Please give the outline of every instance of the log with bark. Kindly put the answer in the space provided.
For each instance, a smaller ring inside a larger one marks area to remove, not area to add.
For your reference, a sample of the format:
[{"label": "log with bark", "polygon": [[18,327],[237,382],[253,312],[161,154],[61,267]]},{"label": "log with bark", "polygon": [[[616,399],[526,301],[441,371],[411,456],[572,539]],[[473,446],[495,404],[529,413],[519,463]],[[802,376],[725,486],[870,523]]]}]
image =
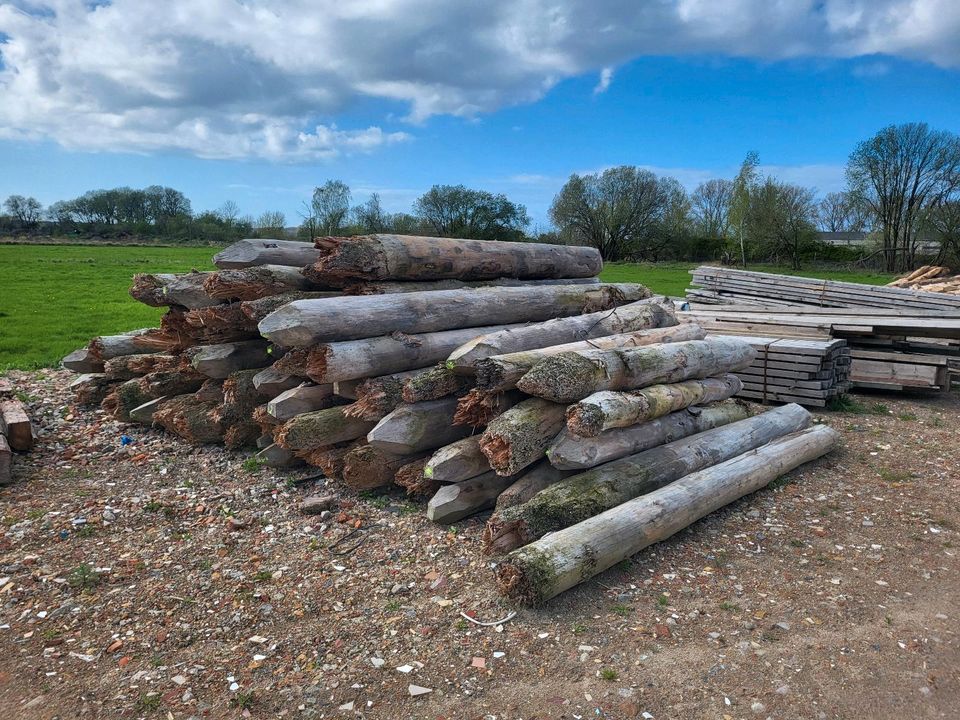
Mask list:
[{"label": "log with bark", "polygon": [[104,369],[104,362],[94,356],[92,350],[88,347],[84,347],[70,353],[62,359],[61,363],[64,368],[73,372],[85,374],[102,373]]},{"label": "log with bark", "polygon": [[454,418],[454,424],[461,425],[467,425],[475,428],[488,425],[492,419],[498,416],[526,398],[523,394],[516,391],[500,392],[486,392],[475,388],[460,398]]},{"label": "log with bark", "polygon": [[542,460],[526,471],[513,483],[498,496],[495,506],[495,511],[499,512],[511,507],[526,503],[542,490],[576,473],[576,470],[560,470],[554,467],[546,460]]},{"label": "log with bark", "polygon": [[12,457],[12,453],[6,438],[0,433],[0,486],[8,485],[12,482],[11,469]]},{"label": "log with bark", "polygon": [[266,403],[266,412],[277,421],[284,422],[298,415],[328,408],[335,404],[331,385],[314,385],[303,384],[285,391]]},{"label": "log with bark", "polygon": [[364,437],[376,424],[351,417],[345,413],[346,406],[339,406],[297,415],[279,427],[274,437],[275,441],[283,447],[295,451],[306,451]]},{"label": "log with bark", "polygon": [[139,379],[134,378],[118,384],[106,395],[101,404],[101,408],[115,419],[122,422],[127,422],[131,421],[130,412],[150,400],[154,399],[154,396],[144,393]]},{"label": "log with bark", "polygon": [[182,274],[135,274],[129,293],[133,298],[143,303],[154,307],[171,306],[179,306],[191,309],[205,307],[219,304],[220,301],[209,296],[204,289],[204,282],[211,273],[195,271]]},{"label": "log with bark", "polygon": [[321,255],[313,266],[304,269],[304,274],[317,283],[338,286],[358,281],[395,280],[413,281],[453,279],[467,281],[503,278],[536,279],[594,277],[602,270],[602,258],[596,248],[542,244],[381,234],[367,236],[318,238],[315,243]]},{"label": "log with bark", "polygon": [[74,394],[75,401],[82,405],[99,405],[117,382],[110,379],[103,373],[86,373],[77,376],[68,387]]},{"label": "log with bark", "polygon": [[219,443],[223,441],[223,432],[221,427],[210,419],[209,415],[222,401],[222,391],[218,398],[213,386],[206,386],[197,393],[172,397],[153,413],[153,422],[193,444],[202,444]]},{"label": "log with bark", "polygon": [[572,277],[551,279],[529,279],[501,278],[477,281],[465,281],[456,279],[416,281],[390,281],[360,282],[344,286],[342,294],[353,295],[365,295],[444,290],[483,287],[572,284],[586,284],[595,285],[600,283],[599,277],[570,278]]},{"label": "log with bark", "polygon": [[6,436],[9,446],[14,452],[27,452],[33,447],[34,437],[31,421],[22,402],[17,399],[9,398],[0,401],[0,435]]},{"label": "log with bark", "polygon": [[118,335],[95,337],[89,344],[92,358],[101,362],[124,355],[140,354],[144,351],[136,343],[137,337],[158,329],[155,328],[145,328]]},{"label": "log with bark", "polygon": [[384,336],[348,341],[320,344],[308,350],[304,364],[304,373],[316,382],[338,382],[342,380],[376,377],[428,367],[435,363],[445,360],[452,350],[480,334],[518,325],[510,325],[448,330],[432,333],[410,335],[399,332]]},{"label": "log with bark", "polygon": [[442,364],[418,373],[407,379],[404,384],[402,392],[402,400],[407,403],[415,403],[439,399],[453,395],[460,396],[470,390],[474,383],[472,378],[455,374],[453,370]]},{"label": "log with bark", "polygon": [[161,318],[161,327],[157,330],[152,330],[137,337],[135,343],[141,352],[162,353],[179,353],[187,349],[198,345],[223,343],[254,339],[259,337],[255,323],[244,314],[238,302],[190,310],[173,307]]},{"label": "log with bark", "polygon": [[731,398],[743,389],[743,382],[735,375],[727,374],[720,377],[649,386],[640,390],[628,391],[603,391],[595,393],[568,407],[566,425],[571,434],[585,437],[595,437],[607,430],[627,427],[648,421],[694,405],[701,405]]},{"label": "log with bark", "polygon": [[151,372],[139,379],[141,390],[145,396],[153,397],[182,395],[198,391],[206,381],[207,377],[196,370],[190,365],[188,360],[184,359],[181,365],[172,370]]},{"label": "log with bark", "polygon": [[344,455],[342,478],[345,484],[356,490],[365,490],[389,486],[393,484],[396,472],[405,465],[421,456],[386,451],[368,444],[363,444],[352,449]]},{"label": "log with bark", "polygon": [[348,415],[371,421],[378,422],[403,403],[402,392],[405,380],[422,371],[418,369],[368,379],[357,385],[355,393],[357,399],[349,406]]},{"label": "log with bark", "polygon": [[564,425],[564,406],[537,397],[520,402],[492,420],[480,438],[480,446],[494,470],[501,476],[513,475],[543,457],[546,449]]},{"label": "log with bark", "polygon": [[321,299],[340,296],[344,293],[337,291],[294,291],[265,297],[255,300],[247,300],[239,302],[241,309],[248,318],[257,324],[271,313],[283,306],[296,300]]},{"label": "log with bark", "polygon": [[204,282],[203,288],[210,297],[220,301],[248,301],[295,291],[306,291],[313,288],[313,284],[302,275],[299,268],[280,265],[263,265],[253,267],[221,270],[209,274]]},{"label": "log with bark", "polygon": [[457,405],[457,398],[444,398],[437,400],[414,404],[401,404],[376,424],[367,435],[368,442],[379,449],[399,454],[411,454],[441,447],[464,437],[472,432],[469,427],[453,425],[453,418]]},{"label": "log with bark", "polygon": [[425,496],[434,494],[442,485],[438,482],[425,476],[423,471],[428,458],[423,457],[412,461],[399,468],[394,477],[395,484],[405,489],[408,495]]},{"label": "log with bark", "polygon": [[708,514],[764,487],[777,478],[831,451],[839,441],[839,433],[826,426],[820,425],[781,438],[709,468],[693,473],[657,490],[619,505],[513,552],[497,565],[496,574],[498,588],[506,596],[525,603],[542,603],[609,568],[654,543],[663,540]]},{"label": "log with bark", "polygon": [[284,353],[283,355],[275,360],[272,367],[279,372],[309,380],[306,368],[308,359],[310,352],[310,348],[293,348]]},{"label": "log with bark", "polygon": [[684,324],[671,327],[657,328],[607,336],[582,341],[489,357],[477,360],[474,366],[477,388],[486,391],[501,391],[514,388],[521,377],[543,359],[564,353],[586,350],[601,350],[622,349],[660,344],[704,339],[707,333],[696,324]]},{"label": "log with bark", "polygon": [[286,391],[297,387],[304,383],[302,378],[280,372],[271,366],[260,370],[253,378],[254,385],[260,395],[265,398],[274,398]]},{"label": "log with bark", "polygon": [[223,402],[211,414],[211,419],[220,424],[224,432],[224,443],[227,448],[234,449],[254,444],[261,433],[261,428],[252,416],[256,407],[260,404],[260,396],[253,382],[258,370],[253,369],[238,371],[230,374],[223,383]]},{"label": "log with bark", "polygon": [[169,398],[165,397],[155,398],[144,403],[129,411],[129,421],[147,425],[153,424],[153,414],[158,411]]},{"label": "log with bark", "polygon": [[762,414],[635,454],[569,477],[543,490],[526,503],[507,509],[491,518],[485,531],[485,551],[489,553],[507,552],[537,539],[548,533],[561,530],[643,494],[648,493],[683,476],[756,448],[776,438],[810,426],[811,415],[799,405],[793,404],[771,410]]},{"label": "log with bark", "polygon": [[103,364],[105,375],[112,380],[128,380],[137,377],[141,377],[153,372],[177,370],[181,362],[180,358],[171,355],[158,353],[149,353],[147,354],[126,355],[110,359]]},{"label": "log with bark", "polygon": [[360,437],[354,440],[336,444],[332,446],[324,446],[302,451],[298,451],[293,454],[304,460],[307,464],[319,468],[328,479],[342,480],[344,470],[345,458],[352,450],[365,444],[365,438]]},{"label": "log with bark", "polygon": [[281,265],[301,268],[316,262],[322,253],[314,247],[313,243],[274,239],[243,239],[234,243],[213,256],[213,264],[219,269],[231,269],[267,265]]},{"label": "log with bark", "polygon": [[274,348],[262,340],[245,341],[201,346],[191,349],[190,360],[194,369],[209,378],[224,379],[231,373],[240,370],[262,368],[270,364],[275,356]]},{"label": "log with bark", "polygon": [[624,428],[609,430],[596,437],[587,438],[573,435],[564,428],[545,451],[551,464],[560,469],[587,469],[698,433],[747,418],[751,414],[748,404],[738,400],[728,400],[701,407],[692,407],[643,423]]},{"label": "log with bark", "polygon": [[649,296],[649,291],[644,286],[629,284],[575,285],[500,287],[294,301],[267,316],[259,325],[260,334],[284,347],[306,346],[327,342],[383,336],[394,332],[423,333],[468,327],[536,321],[610,309]]},{"label": "log with bark", "polygon": [[450,352],[446,362],[460,373],[472,374],[475,363],[480,359],[492,356],[519,352],[617,334],[647,329],[676,326],[678,322],[672,309],[648,299],[622,305],[613,310],[563,317],[487,333],[465,342]]},{"label": "log with bark", "polygon": [[556,402],[575,402],[601,390],[626,390],[645,387],[653,384],[674,383],[689,379],[702,378],[735,371],[749,366],[756,356],[756,350],[748,343],[737,338],[716,337],[703,340],[698,340],[622,350],[590,350],[564,353],[542,360],[518,381],[517,386],[522,392]]},{"label": "log with bark", "polygon": [[491,471],[490,463],[480,449],[480,435],[472,435],[442,447],[435,451],[425,464],[424,471],[425,477],[441,483],[453,483],[463,481]]},{"label": "log with bark", "polygon": [[493,507],[498,496],[516,480],[517,476],[502,477],[491,471],[482,475],[457,483],[443,485],[428,502],[427,517],[434,522],[441,524],[450,524]]}]

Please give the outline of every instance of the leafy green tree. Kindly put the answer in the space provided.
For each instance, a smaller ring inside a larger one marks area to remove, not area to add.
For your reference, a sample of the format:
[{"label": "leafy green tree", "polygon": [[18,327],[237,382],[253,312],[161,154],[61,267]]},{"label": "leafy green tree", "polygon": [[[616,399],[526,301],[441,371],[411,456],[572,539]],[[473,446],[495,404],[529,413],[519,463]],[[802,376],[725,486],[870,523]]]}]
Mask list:
[{"label": "leafy green tree", "polygon": [[329,180],[323,185],[314,189],[309,209],[310,221],[315,224],[316,228],[315,234],[337,235],[343,228],[349,212],[351,197],[350,188],[340,180]]},{"label": "leafy green tree", "polygon": [[751,195],[756,192],[759,181],[759,157],[756,152],[750,151],[745,158],[737,175],[733,182],[728,212],[729,224],[735,234],[739,249],[742,267],[746,267],[747,257],[747,227],[750,219],[751,207]]},{"label": "leafy green tree", "polygon": [[16,219],[22,226],[27,227],[35,226],[39,221],[42,215],[43,206],[36,198],[19,195],[11,195],[4,202],[3,206],[6,212]]},{"label": "leafy green tree", "polygon": [[439,236],[491,240],[523,240],[524,232],[530,221],[525,206],[511,202],[505,195],[467,188],[462,185],[436,185],[414,202],[414,215]]},{"label": "leafy green tree", "polygon": [[372,193],[366,202],[353,208],[351,212],[354,223],[362,233],[379,233],[388,232],[391,228],[391,216],[384,211],[378,193]]}]

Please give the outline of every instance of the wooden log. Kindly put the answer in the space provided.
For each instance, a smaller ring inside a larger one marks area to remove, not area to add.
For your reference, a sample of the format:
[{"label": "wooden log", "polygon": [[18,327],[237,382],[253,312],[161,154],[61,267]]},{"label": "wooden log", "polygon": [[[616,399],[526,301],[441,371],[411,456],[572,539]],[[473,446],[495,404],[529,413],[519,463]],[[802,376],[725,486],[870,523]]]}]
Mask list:
[{"label": "wooden log", "polygon": [[85,374],[98,373],[102,373],[104,369],[104,365],[103,361],[95,357],[92,351],[89,347],[84,347],[70,353],[62,359],[61,363],[64,368],[73,372]]},{"label": "wooden log", "polygon": [[466,281],[492,279],[503,277],[525,279],[594,277],[602,270],[602,258],[596,248],[543,244],[379,234],[347,238],[339,237],[318,238],[316,244],[322,254],[312,267],[303,269],[306,276],[321,284],[341,285],[356,281],[386,280],[429,281],[452,279]]},{"label": "wooden log", "polygon": [[432,495],[441,488],[441,483],[426,477],[423,471],[428,458],[422,457],[405,464],[398,469],[394,477],[394,483],[406,490],[407,495],[414,495],[421,496]]},{"label": "wooden log", "polygon": [[573,402],[603,390],[625,390],[645,387],[653,384],[672,383],[722,374],[745,368],[756,358],[756,350],[748,343],[738,338],[714,338],[622,350],[594,350],[564,353],[544,359],[518,381],[517,386],[523,392],[556,402]]},{"label": "wooden log", "polygon": [[423,333],[459,328],[533,321],[612,309],[618,305],[638,300],[651,294],[644,286],[627,284],[605,285],[576,285],[500,287],[294,301],[270,314],[258,325],[261,335],[284,347],[308,346],[318,343],[383,336],[394,332]]},{"label": "wooden log", "polygon": [[130,410],[128,414],[129,421],[147,425],[152,424],[154,413],[158,411],[168,399],[166,396],[152,399]]},{"label": "wooden log", "polygon": [[260,396],[254,384],[253,379],[259,371],[255,369],[237,371],[230,374],[223,383],[223,402],[211,412],[211,419],[221,425],[224,431],[224,443],[228,449],[235,449],[249,445],[253,445],[262,433],[260,426],[252,417],[255,410],[260,403]]},{"label": "wooden log", "polygon": [[302,459],[308,464],[319,468],[327,478],[342,481],[346,455],[356,448],[365,444],[365,438],[361,437],[354,440],[330,446],[324,446],[308,450],[297,451],[293,454]]},{"label": "wooden log", "polygon": [[11,471],[12,453],[10,447],[5,436],[0,433],[0,486],[9,485],[12,481]]},{"label": "wooden log", "polygon": [[208,274],[203,285],[204,289],[210,297],[219,300],[242,301],[253,300],[295,291],[305,291],[311,289],[314,285],[302,275],[297,267],[278,265],[264,265],[253,267],[221,270]]},{"label": "wooden log", "polygon": [[295,451],[304,451],[348,441],[365,436],[376,424],[345,415],[345,407],[333,407],[297,415],[279,427],[274,437],[275,441],[282,447]]},{"label": "wooden log", "polygon": [[367,436],[368,443],[379,449],[399,454],[411,454],[437,448],[467,436],[471,433],[470,428],[452,424],[457,405],[457,398],[443,398],[443,399],[414,404],[402,404],[377,423]]},{"label": "wooden log", "polygon": [[399,469],[420,456],[386,451],[369,444],[362,444],[352,449],[344,455],[343,463],[342,478],[345,484],[356,490],[365,490],[389,486],[393,484],[395,474]]},{"label": "wooden log", "polygon": [[265,367],[273,361],[273,356],[267,343],[257,340],[200,346],[191,354],[191,365],[199,372],[209,378],[222,379],[227,377],[231,373],[240,370]]},{"label": "wooden log", "polygon": [[201,444],[220,443],[223,439],[223,432],[221,427],[210,419],[209,413],[223,401],[202,390],[195,394],[182,395],[171,398],[153,413],[153,422],[171,432],[178,435],[191,444]]},{"label": "wooden log", "polygon": [[743,390],[743,383],[736,375],[728,374],[720,377],[684,381],[679,383],[655,385],[639,390],[622,392],[614,391],[603,391],[595,393],[568,407],[566,425],[570,433],[584,437],[596,437],[604,431],[616,428],[623,428],[645,422],[694,405],[700,405],[727,399]]},{"label": "wooden log", "polygon": [[154,307],[171,306],[175,305],[191,309],[217,305],[220,301],[209,296],[204,289],[204,282],[211,273],[207,272],[192,271],[184,274],[135,274],[129,293],[133,298],[143,303]]},{"label": "wooden log", "polygon": [[491,287],[541,285],[576,284],[599,284],[599,277],[567,278],[543,279],[534,280],[530,279],[502,278],[477,281],[466,281],[454,279],[417,281],[390,281],[362,282],[346,285],[343,289],[344,294],[351,295],[365,295],[444,290],[478,287]]},{"label": "wooden log", "polygon": [[144,395],[150,397],[168,396],[172,397],[197,392],[208,378],[195,370],[191,365],[187,364],[174,370],[152,372],[139,379],[141,390]]},{"label": "wooden log", "polygon": [[19,399],[9,398],[0,401],[0,435],[6,436],[8,444],[13,451],[20,452],[27,452],[33,447],[34,437],[32,425],[23,403]]},{"label": "wooden log", "polygon": [[283,373],[271,366],[260,370],[253,378],[253,383],[256,389],[261,396],[267,398],[274,398],[286,391],[300,386],[303,382],[302,378],[296,376]]},{"label": "wooden log", "polygon": [[590,578],[656,542],[663,540],[708,514],[750,493],[757,491],[784,474],[831,451],[839,441],[839,433],[826,426],[821,425],[774,440],[759,448],[709,468],[688,475],[667,486],[627,502],[512,552],[496,568],[498,590],[512,599],[527,603],[541,603]]},{"label": "wooden log", "polygon": [[151,328],[134,330],[124,334],[109,336],[101,336],[93,339],[88,346],[93,359],[104,361],[124,355],[141,354],[142,350],[135,342],[137,337],[157,329]]},{"label": "wooden log", "polygon": [[476,360],[492,356],[519,352],[606,336],[647,329],[678,325],[674,310],[647,299],[619,306],[613,311],[604,311],[553,319],[543,322],[523,325],[494,332],[490,332],[467,341],[450,352],[446,362],[461,373],[472,374]]},{"label": "wooden log", "polygon": [[274,239],[241,239],[213,256],[213,262],[216,267],[222,269],[231,269],[267,265],[283,265],[301,268],[317,261],[321,254],[312,243]]},{"label": "wooden log", "polygon": [[512,389],[524,375],[543,359],[566,352],[573,352],[585,350],[611,350],[703,339],[707,333],[696,324],[685,324],[671,327],[658,328],[600,337],[588,340],[489,357],[477,360],[474,366],[477,388],[487,391],[500,391]]},{"label": "wooden log", "polygon": [[356,387],[356,401],[349,406],[348,415],[371,421],[378,422],[403,403],[402,392],[405,380],[422,371],[418,369],[365,380]]},{"label": "wooden log", "polygon": [[68,387],[74,394],[75,401],[82,405],[99,405],[114,386],[115,382],[106,377],[104,373],[85,373],[76,377]]},{"label": "wooden log", "polygon": [[467,425],[475,428],[487,425],[496,417],[523,400],[526,396],[516,391],[502,392],[489,392],[473,389],[459,400],[457,410],[454,416],[454,425]]},{"label": "wooden log", "polygon": [[450,524],[493,507],[499,494],[507,488],[516,480],[517,476],[502,477],[491,471],[477,477],[457,483],[443,485],[428,502],[427,518],[439,524]]},{"label": "wooden log", "polygon": [[526,503],[542,490],[578,472],[574,470],[560,470],[554,467],[546,460],[542,460],[524,473],[498,496],[495,506],[495,511],[499,512],[511,507]]},{"label": "wooden log", "polygon": [[285,449],[274,443],[272,443],[256,453],[256,458],[261,462],[268,467],[277,468],[289,468],[301,466],[305,462],[300,458],[296,457],[291,451]]},{"label": "wooden log", "polygon": [[145,394],[142,389],[139,379],[134,378],[123,382],[115,386],[105,397],[101,404],[101,408],[115,419],[124,422],[131,421],[130,412],[150,400],[154,398]]},{"label": "wooden log", "polygon": [[169,355],[155,354],[138,354],[121,356],[107,360],[103,365],[103,373],[112,380],[127,380],[145,375],[162,369],[167,370],[175,368],[179,363],[179,359]]},{"label": "wooden log", "polygon": [[635,454],[569,477],[543,490],[525,504],[509,508],[491,518],[485,531],[485,551],[489,553],[507,552],[553,532],[569,527],[638,496],[648,493],[692,472],[714,465],[761,446],[776,438],[810,426],[811,415],[800,406],[793,404],[774,409],[762,414]]},{"label": "wooden log", "polygon": [[307,362],[310,352],[310,348],[295,348],[289,350],[274,361],[273,368],[279,372],[309,380],[306,368]]},{"label": "wooden log", "polygon": [[258,323],[275,310],[295,300],[318,299],[342,296],[343,292],[337,291],[294,291],[265,297],[255,300],[247,300],[239,302],[242,312],[251,320]]},{"label": "wooden log", "polygon": [[500,330],[506,327],[519,327],[516,325],[458,329],[412,335],[394,333],[385,336],[317,345],[309,349],[304,366],[306,375],[318,382],[336,382],[353,379],[375,377],[429,367],[434,363],[444,361],[453,349],[482,333]]},{"label": "wooden log", "polygon": [[573,435],[564,428],[547,449],[546,454],[551,464],[560,469],[587,469],[698,433],[750,417],[748,404],[736,400],[730,400],[699,407],[692,407],[643,423],[624,428],[609,430],[592,439]]},{"label": "wooden log", "polygon": [[367,379],[353,379],[355,380],[339,381],[333,383],[333,393],[339,397],[350,400],[357,400],[359,386]]},{"label": "wooden log", "polygon": [[494,470],[501,476],[510,476],[529,466],[544,456],[546,449],[563,426],[565,407],[539,398],[532,398],[519,403],[492,420],[480,439],[480,446]]},{"label": "wooden log", "polygon": [[443,483],[449,483],[460,482],[483,474],[492,471],[489,462],[480,449],[480,435],[473,435],[447,445],[435,451],[425,464],[424,471],[424,477]]},{"label": "wooden log", "polygon": [[453,395],[459,396],[467,392],[474,383],[473,379],[455,374],[453,370],[443,365],[439,365],[420,372],[407,379],[403,385],[402,396],[403,401],[407,403],[415,403],[438,399]]}]

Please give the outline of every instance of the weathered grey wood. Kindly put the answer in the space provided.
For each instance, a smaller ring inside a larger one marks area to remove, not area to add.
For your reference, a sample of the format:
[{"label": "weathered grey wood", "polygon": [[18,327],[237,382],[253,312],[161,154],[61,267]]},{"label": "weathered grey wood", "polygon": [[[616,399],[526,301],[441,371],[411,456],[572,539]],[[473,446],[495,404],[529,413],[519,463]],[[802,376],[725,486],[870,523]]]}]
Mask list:
[{"label": "weathered grey wood", "polygon": [[367,435],[368,442],[379,449],[398,454],[411,454],[440,447],[469,435],[471,431],[469,427],[453,425],[453,419],[457,405],[457,398],[443,398],[443,399],[414,404],[402,404],[381,420]]},{"label": "weathered grey wood", "polygon": [[608,309],[649,296],[649,291],[639,284],[576,285],[500,287],[294,301],[270,314],[259,324],[260,333],[277,344],[287,347],[306,346],[327,342],[383,336],[394,332],[425,333],[459,328],[542,320]]},{"label": "weathered grey wood", "polygon": [[694,323],[670,327],[650,329],[600,337],[588,340],[569,343],[485,358],[477,360],[474,366],[477,388],[487,391],[500,391],[512,389],[523,375],[543,359],[566,352],[574,352],[584,350],[610,350],[703,339],[706,335],[705,331]]},{"label": "weathered grey wood", "polygon": [[0,486],[9,485],[12,481],[11,471],[12,455],[11,449],[5,437],[0,433]]},{"label": "weathered grey wood", "polygon": [[460,482],[491,471],[490,463],[480,449],[480,435],[472,435],[437,449],[425,464],[424,475],[428,478],[444,483]]},{"label": "weathered grey wood", "polygon": [[501,278],[477,281],[466,281],[454,279],[415,281],[386,281],[364,282],[348,285],[344,288],[345,294],[362,295],[445,290],[478,287],[541,285],[576,284],[587,284],[594,285],[600,282],[599,277],[573,278],[569,277],[550,279],[527,279]]},{"label": "weathered grey wood", "polygon": [[260,340],[245,341],[202,346],[193,349],[191,364],[196,370],[207,377],[218,379],[224,379],[231,373],[241,370],[265,367],[273,362],[274,358],[268,351],[268,344]]},{"label": "weathered grey wood", "polygon": [[272,367],[267,367],[260,371],[254,376],[253,381],[254,386],[260,395],[267,398],[273,398],[288,390],[298,387],[303,384],[303,379],[299,377],[283,373]]},{"label": "weathered grey wood", "polygon": [[300,458],[296,457],[291,451],[281,447],[275,443],[271,443],[257,453],[256,458],[268,467],[279,468],[285,468],[296,467],[304,465],[304,461]]},{"label": "weathered grey wood", "polygon": [[491,471],[477,477],[457,483],[447,484],[440,488],[427,504],[427,518],[439,524],[450,524],[493,507],[499,494],[516,480],[516,476],[502,477]]},{"label": "weathered grey wood", "polygon": [[294,451],[305,451],[352,440],[365,436],[373,428],[374,423],[359,420],[346,415],[344,406],[338,406],[317,411],[300,414],[289,420],[276,431],[274,439],[282,447]]},{"label": "weathered grey wood", "polygon": [[152,399],[130,410],[128,416],[130,421],[148,425],[152,423],[154,413],[161,408],[168,398],[165,396]]},{"label": "weathered grey wood", "polygon": [[410,335],[401,333],[349,341],[325,343],[312,347],[307,357],[305,371],[317,382],[338,382],[342,380],[376,377],[429,367],[433,364],[445,360],[451,350],[480,334],[518,325],[476,327]]},{"label": "weathered grey wood", "polygon": [[728,374],[720,377],[685,381],[678,383],[652,386],[636,391],[603,391],[595,393],[568,407],[566,427],[572,434],[587,437],[595,437],[607,430],[627,427],[648,421],[694,405],[700,405],[730,398],[743,389],[743,383],[736,375]]},{"label": "weathered grey wood", "polygon": [[363,490],[391,486],[394,481],[395,474],[401,467],[423,455],[419,454],[395,453],[381,449],[369,444],[364,444],[352,449],[344,456],[342,478],[345,484],[356,490]]},{"label": "weathered grey wood", "polygon": [[532,499],[536,494],[559,481],[576,473],[576,470],[561,470],[554,467],[546,460],[542,460],[524,473],[498,496],[495,507],[497,513],[507,508],[525,503]]},{"label": "weathered grey wood", "polygon": [[586,438],[573,435],[565,429],[553,440],[546,453],[552,465],[560,469],[587,469],[670,442],[750,417],[750,411],[746,403],[730,400],[699,407],[691,407],[641,424],[606,431],[594,438]]},{"label": "weathered grey wood", "polygon": [[811,414],[795,403],[762,414],[635,454],[569,477],[543,490],[525,504],[506,509],[490,519],[485,536],[486,552],[505,552],[529,543],[546,534],[568,527],[640,495],[648,493],[683,476],[756,448],[776,438],[810,426]]},{"label": "weathered grey wood", "polygon": [[445,365],[441,364],[420,372],[405,381],[402,393],[403,400],[407,403],[414,403],[434,400],[453,395],[461,396],[474,386],[474,379],[459,375]]},{"label": "weathered grey wood", "polygon": [[333,395],[333,385],[315,385],[301,384],[294,388],[284,391],[266,403],[266,413],[281,423],[298,415],[327,408]]},{"label": "weathered grey wood", "polygon": [[713,338],[706,340],[698,340],[622,350],[594,350],[564,353],[542,360],[518,381],[517,386],[523,392],[557,402],[574,402],[601,390],[623,390],[641,388],[651,385],[706,377],[734,371],[749,366],[756,356],[756,350],[748,343],[736,338]]},{"label": "weathered grey wood", "polygon": [[319,299],[343,296],[341,291],[315,291],[294,291],[264,297],[254,300],[245,300],[240,302],[241,311],[251,320],[258,323],[275,310],[295,300]]},{"label": "weathered grey wood", "polygon": [[359,387],[366,379],[353,379],[355,380],[339,381],[333,383],[333,393],[339,397],[351,400],[356,400],[358,395],[357,391]]},{"label": "weathered grey wood", "polygon": [[34,443],[34,437],[32,425],[29,417],[23,404],[20,400],[9,398],[0,401],[0,435],[5,435],[11,449],[18,452],[25,452],[30,450]]},{"label": "weathered grey wood", "polygon": [[138,336],[157,331],[157,328],[143,328],[123,334],[110,336],[101,336],[93,339],[90,343],[89,348],[92,354],[93,358],[103,361],[124,355],[140,354],[144,351],[135,342]]},{"label": "weathered grey wood", "polygon": [[821,425],[775,440],[759,448],[709,468],[691,474],[669,485],[615,507],[573,526],[556,532],[509,554],[497,567],[497,584],[501,592],[513,599],[528,603],[541,603],[590,578],[656,542],[663,540],[708,514],[748,494],[759,490],[782,475],[831,451],[839,441],[839,433],[826,426]]},{"label": "weathered grey wood", "polygon": [[515,405],[492,420],[480,438],[480,446],[494,470],[501,476],[513,475],[543,457],[546,449],[563,426],[565,406],[537,398],[531,398]]},{"label": "weathered grey wood", "polygon": [[459,372],[472,374],[475,363],[482,358],[518,352],[640,330],[678,325],[673,309],[647,299],[619,306],[613,311],[607,310],[549,320],[543,322],[524,325],[495,332],[491,331],[465,342],[450,352],[446,362]]},{"label": "weathered grey wood", "polygon": [[321,238],[315,242],[322,255],[314,266],[305,270],[306,274],[316,281],[333,285],[359,280],[435,280],[452,279],[467,281],[501,278],[537,279],[542,278],[575,278],[596,276],[602,268],[601,254],[594,248],[586,247],[464,239],[379,234],[346,238],[339,237]]},{"label": "weathered grey wood", "polygon": [[248,301],[295,291],[306,291],[314,288],[313,284],[302,275],[299,268],[280,265],[263,265],[253,267],[221,270],[208,274],[203,284],[203,288],[210,297],[217,300]]},{"label": "weathered grey wood", "polygon": [[283,265],[301,268],[316,262],[321,254],[312,243],[274,239],[241,239],[213,256],[213,264],[220,269],[229,269],[268,265]]},{"label": "weathered grey wood", "polygon": [[73,372],[86,374],[93,373],[102,373],[104,369],[104,363],[93,354],[89,347],[84,347],[70,353],[62,359],[61,363],[64,368]]},{"label": "weathered grey wood", "polygon": [[129,293],[133,298],[145,304],[156,307],[177,305],[191,309],[202,308],[218,304],[220,301],[209,296],[204,289],[204,282],[211,273],[207,272],[192,271],[184,274],[135,274]]}]

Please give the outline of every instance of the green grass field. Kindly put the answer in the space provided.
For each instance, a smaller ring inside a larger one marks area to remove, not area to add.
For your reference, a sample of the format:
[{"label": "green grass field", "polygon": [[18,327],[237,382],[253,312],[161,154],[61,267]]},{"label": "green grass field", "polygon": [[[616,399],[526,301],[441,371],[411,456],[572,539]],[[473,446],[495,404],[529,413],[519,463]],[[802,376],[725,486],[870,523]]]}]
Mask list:
[{"label": "green grass field", "polygon": [[[132,300],[127,293],[132,275],[138,272],[182,272],[192,269],[212,269],[211,259],[215,250],[208,247],[125,247],[0,245],[0,370],[55,367],[64,355],[86,344],[91,337],[156,325],[162,313],[161,309],[148,307]],[[689,283],[689,272],[696,264],[631,264],[609,263],[602,273],[602,280],[613,282],[641,282],[658,293],[681,296]],[[891,275],[812,270],[797,275],[879,284],[889,282]],[[751,269],[779,272],[788,272],[780,268],[760,266]]]}]

